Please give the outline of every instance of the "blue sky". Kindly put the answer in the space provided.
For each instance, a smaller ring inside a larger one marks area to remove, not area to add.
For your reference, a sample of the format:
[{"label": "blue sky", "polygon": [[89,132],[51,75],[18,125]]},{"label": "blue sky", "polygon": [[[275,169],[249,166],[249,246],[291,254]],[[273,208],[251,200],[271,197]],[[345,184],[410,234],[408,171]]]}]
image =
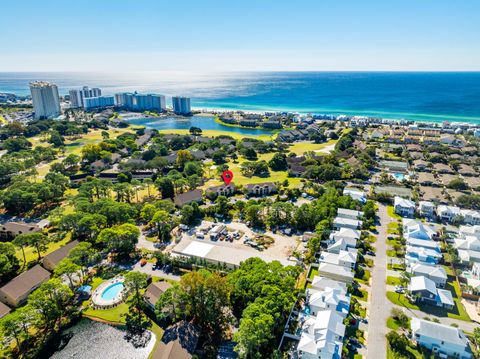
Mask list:
[{"label": "blue sky", "polygon": [[476,0],[242,0],[84,0],[80,1],[26,0],[2,2],[0,6],[0,32],[2,36],[0,55],[0,71],[133,71],[168,70],[191,71],[294,70],[480,70],[480,1]]}]

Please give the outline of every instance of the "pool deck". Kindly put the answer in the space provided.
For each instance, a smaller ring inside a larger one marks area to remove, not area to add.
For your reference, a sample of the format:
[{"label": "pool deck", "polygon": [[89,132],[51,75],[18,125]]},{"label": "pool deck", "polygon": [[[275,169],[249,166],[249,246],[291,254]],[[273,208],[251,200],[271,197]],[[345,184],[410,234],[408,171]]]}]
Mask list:
[{"label": "pool deck", "polygon": [[123,302],[123,290],[114,298],[110,300],[104,299],[102,296],[103,292],[110,286],[117,283],[124,283],[124,277],[116,277],[106,281],[102,283],[97,287],[92,296],[92,305],[96,308],[100,309],[105,308],[103,309],[111,308]]}]

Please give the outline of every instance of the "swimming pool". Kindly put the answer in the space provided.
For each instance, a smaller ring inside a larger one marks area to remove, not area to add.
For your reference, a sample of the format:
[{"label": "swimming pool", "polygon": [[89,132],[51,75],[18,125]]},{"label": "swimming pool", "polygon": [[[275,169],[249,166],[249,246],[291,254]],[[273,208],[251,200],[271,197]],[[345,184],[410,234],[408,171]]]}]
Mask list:
[{"label": "swimming pool", "polygon": [[123,295],[124,287],[124,278],[120,276],[109,280],[102,283],[97,287],[93,293],[92,298],[92,305],[96,308],[110,308],[116,306],[124,300]]},{"label": "swimming pool", "polygon": [[401,182],[402,181],[405,179],[405,175],[401,173],[393,173],[392,175],[396,180]]},{"label": "swimming pool", "polygon": [[105,288],[101,294],[101,298],[104,300],[109,301],[116,299],[123,290],[124,286],[123,282],[120,282],[112,284]]}]

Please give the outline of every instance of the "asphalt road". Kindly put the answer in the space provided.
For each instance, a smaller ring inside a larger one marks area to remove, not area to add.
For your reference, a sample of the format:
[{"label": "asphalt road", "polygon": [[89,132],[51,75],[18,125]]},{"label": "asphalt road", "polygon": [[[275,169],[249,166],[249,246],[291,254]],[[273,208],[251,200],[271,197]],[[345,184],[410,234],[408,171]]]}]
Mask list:
[{"label": "asphalt road", "polygon": [[367,341],[367,359],[373,359],[386,358],[386,340],[385,336],[388,331],[386,324],[387,319],[390,315],[393,305],[386,297],[387,256],[386,254],[387,246],[386,242],[387,236],[387,225],[393,220],[388,216],[386,206],[379,203],[379,208],[378,212],[379,224],[377,227],[378,232],[376,244],[376,256],[374,259],[374,265],[371,275],[371,285],[370,296],[368,334]]}]

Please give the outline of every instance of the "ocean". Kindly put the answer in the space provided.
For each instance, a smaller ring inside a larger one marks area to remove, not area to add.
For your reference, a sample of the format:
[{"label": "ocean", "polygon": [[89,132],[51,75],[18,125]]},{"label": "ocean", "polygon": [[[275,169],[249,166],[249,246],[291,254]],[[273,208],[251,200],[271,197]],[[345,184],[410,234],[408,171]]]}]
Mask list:
[{"label": "ocean", "polygon": [[104,94],[112,94],[123,91],[154,92],[168,96],[179,95],[192,97],[192,107],[206,109],[236,109],[250,111],[291,111],[303,113],[360,115],[431,122],[455,121],[462,122],[480,123],[480,72],[277,72],[233,73],[206,73],[202,74],[173,72],[125,73],[120,74],[106,73],[0,73],[0,92],[11,92],[21,95],[29,94],[28,83],[34,80],[47,80],[58,84],[61,95],[68,93],[68,89],[85,85],[102,88]]}]

